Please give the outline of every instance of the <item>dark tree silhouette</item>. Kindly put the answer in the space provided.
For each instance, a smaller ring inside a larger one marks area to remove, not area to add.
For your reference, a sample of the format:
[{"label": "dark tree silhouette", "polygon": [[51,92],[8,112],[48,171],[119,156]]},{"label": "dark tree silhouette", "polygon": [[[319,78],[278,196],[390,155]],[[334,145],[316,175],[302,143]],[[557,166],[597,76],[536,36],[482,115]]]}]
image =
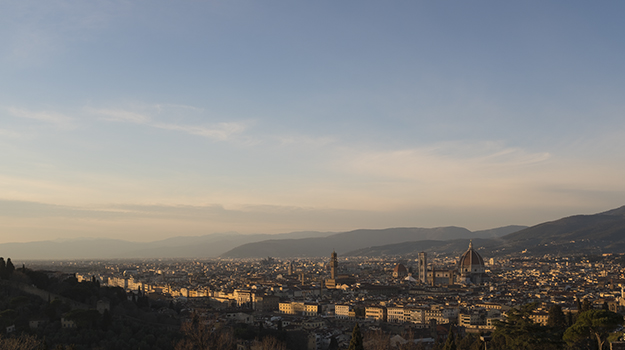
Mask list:
[{"label": "dark tree silhouette", "polygon": [[15,270],[15,268],[10,258],[8,258],[6,262],[6,272],[7,276],[11,276]]},{"label": "dark tree silhouette", "polygon": [[335,336],[332,336],[330,342],[328,349],[329,350],[339,350],[339,345],[337,340]]},{"label": "dark tree silhouette", "polygon": [[575,324],[568,328],[564,334],[564,340],[571,345],[581,341],[595,339],[599,350],[602,350],[605,342],[609,334],[614,331],[617,327],[623,323],[623,316],[613,312],[605,310],[588,310],[579,315]]},{"label": "dark tree silhouette", "polygon": [[557,349],[561,347],[561,338],[548,327],[535,323],[531,318],[532,313],[537,308],[537,303],[531,303],[510,310],[506,321],[502,322],[496,322],[496,328],[493,334],[491,343],[493,348],[502,349],[523,349],[530,350],[534,349],[538,350],[551,349]]},{"label": "dark tree silhouette", "polygon": [[348,350],[364,350],[363,337],[358,324],[357,323],[354,327]]},{"label": "dark tree silhouette", "polygon": [[451,325],[449,331],[447,338],[447,339],[443,348],[445,350],[457,350],[457,348],[454,334]]},{"label": "dark tree silhouette", "polygon": [[556,329],[560,331],[564,331],[567,327],[567,323],[566,318],[562,310],[561,306],[557,305],[553,305],[549,310],[547,325]]},{"label": "dark tree silhouette", "polygon": [[587,311],[592,309],[592,305],[588,299],[584,299],[582,303],[582,306],[581,310],[582,312]]}]

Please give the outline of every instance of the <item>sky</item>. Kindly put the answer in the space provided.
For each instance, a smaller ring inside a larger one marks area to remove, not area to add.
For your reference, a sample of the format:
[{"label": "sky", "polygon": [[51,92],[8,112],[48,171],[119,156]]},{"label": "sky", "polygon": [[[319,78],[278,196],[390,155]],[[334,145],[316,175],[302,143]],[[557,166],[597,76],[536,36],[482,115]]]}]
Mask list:
[{"label": "sky", "polygon": [[99,237],[144,241],[221,232],[278,233],[313,230],[337,232],[361,228],[461,226],[474,231],[514,224],[530,226],[576,214],[591,214],[625,206],[625,3],[619,0],[596,3],[584,1],[310,1],[158,1],[0,0],[0,243]]}]

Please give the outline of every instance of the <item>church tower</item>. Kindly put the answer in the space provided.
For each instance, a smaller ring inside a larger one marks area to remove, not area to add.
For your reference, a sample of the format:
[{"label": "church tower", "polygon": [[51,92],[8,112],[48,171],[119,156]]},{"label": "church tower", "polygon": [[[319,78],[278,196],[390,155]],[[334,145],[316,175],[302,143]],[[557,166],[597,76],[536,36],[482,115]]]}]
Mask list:
[{"label": "church tower", "polygon": [[338,262],[337,255],[335,251],[333,251],[331,255],[330,267],[331,269],[331,279],[336,279],[338,275],[337,276]]},{"label": "church tower", "polygon": [[422,284],[427,284],[427,254],[424,252],[420,252],[418,256],[419,260],[419,266],[418,264],[419,272],[419,278]]}]

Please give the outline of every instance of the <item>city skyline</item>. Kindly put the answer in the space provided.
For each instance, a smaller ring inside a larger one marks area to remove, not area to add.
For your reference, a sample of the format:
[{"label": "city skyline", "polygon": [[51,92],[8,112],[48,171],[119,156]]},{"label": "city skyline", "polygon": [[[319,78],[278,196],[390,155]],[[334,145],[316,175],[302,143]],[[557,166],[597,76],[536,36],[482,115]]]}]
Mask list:
[{"label": "city skyline", "polygon": [[295,4],[283,2],[124,2],[27,1],[0,3],[0,148],[0,222],[4,231],[0,243],[84,237],[104,237],[143,241],[216,232],[275,233],[309,230],[338,232],[364,228],[459,226],[477,230],[515,224],[529,226],[575,214],[592,214],[624,206],[625,147],[625,79],[622,13],[625,5],[615,1],[596,6],[585,2],[549,3],[535,2],[498,4],[483,2],[446,4],[423,2],[380,4],[376,2]]}]

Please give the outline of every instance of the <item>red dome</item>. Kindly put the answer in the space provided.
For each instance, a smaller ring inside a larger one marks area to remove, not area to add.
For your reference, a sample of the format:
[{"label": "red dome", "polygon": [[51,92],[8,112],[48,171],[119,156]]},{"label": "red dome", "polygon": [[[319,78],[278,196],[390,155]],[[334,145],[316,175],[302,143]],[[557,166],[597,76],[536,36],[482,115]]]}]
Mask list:
[{"label": "red dome", "polygon": [[406,268],[403,264],[400,263],[396,265],[393,271],[394,273],[407,274],[408,272]]},{"label": "red dome", "polygon": [[483,268],[484,267],[484,263],[483,259],[479,253],[474,250],[471,242],[468,250],[461,256],[458,264],[461,271],[466,271],[466,269],[470,269],[467,271],[471,271],[476,267]]}]

